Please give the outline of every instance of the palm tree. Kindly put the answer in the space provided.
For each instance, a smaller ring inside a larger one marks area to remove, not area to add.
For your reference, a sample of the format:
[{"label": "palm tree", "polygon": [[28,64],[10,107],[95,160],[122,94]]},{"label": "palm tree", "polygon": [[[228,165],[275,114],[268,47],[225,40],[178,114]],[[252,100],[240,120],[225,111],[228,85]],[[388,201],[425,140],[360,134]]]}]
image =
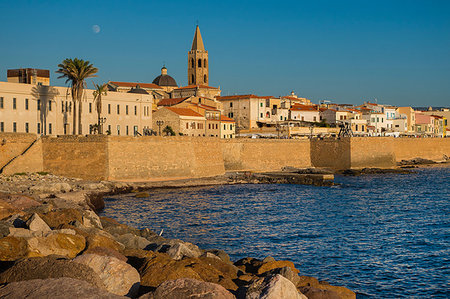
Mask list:
[{"label": "palm tree", "polygon": [[93,66],[89,61],[85,61],[81,59],[76,58],[72,59],[66,58],[62,63],[58,65],[59,69],[55,72],[61,74],[58,78],[66,78],[66,83],[70,83],[73,105],[73,134],[76,135],[76,103],[78,102],[79,106],[78,117],[78,134],[82,135],[82,126],[81,122],[82,106],[82,99],[83,93],[85,86],[85,79],[91,77],[95,77],[95,73],[99,70]]},{"label": "palm tree", "polygon": [[107,84],[101,84],[103,85],[95,84],[94,82],[94,92],[93,90],[94,101],[98,116],[98,124],[97,122],[98,129],[98,133],[102,135],[102,124],[100,120],[102,109],[102,95],[107,95]]}]

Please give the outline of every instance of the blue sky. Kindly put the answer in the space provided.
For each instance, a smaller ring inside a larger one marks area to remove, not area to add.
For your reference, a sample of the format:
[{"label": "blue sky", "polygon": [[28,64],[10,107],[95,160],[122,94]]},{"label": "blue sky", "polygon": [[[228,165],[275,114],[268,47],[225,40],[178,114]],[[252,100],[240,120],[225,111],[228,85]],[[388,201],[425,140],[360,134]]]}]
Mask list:
[{"label": "blue sky", "polygon": [[[322,99],[331,99],[339,103],[359,103],[376,98],[379,103],[419,106],[450,106],[450,1],[383,1],[202,1],[0,1],[0,42],[0,81],[6,81],[6,70],[10,68],[31,67],[50,69],[52,85],[65,85],[54,73],[62,59],[76,57],[91,61],[100,70],[94,82],[120,81],[151,82],[159,73],[164,62],[179,85],[187,85],[187,54],[191,45],[196,23],[198,20],[206,48],[209,52],[210,85],[222,87],[223,95],[248,93],[277,96],[289,94],[291,90],[316,102]],[[97,35],[92,29],[93,24],[101,27]]]}]

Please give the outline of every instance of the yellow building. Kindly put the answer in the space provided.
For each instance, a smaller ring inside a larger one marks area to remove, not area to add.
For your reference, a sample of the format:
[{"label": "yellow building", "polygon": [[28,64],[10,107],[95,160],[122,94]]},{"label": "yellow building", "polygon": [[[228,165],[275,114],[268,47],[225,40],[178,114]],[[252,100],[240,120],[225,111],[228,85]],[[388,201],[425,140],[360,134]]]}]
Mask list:
[{"label": "yellow building", "polygon": [[19,69],[11,69],[7,70],[7,82],[16,83],[20,83],[40,85],[50,85],[50,74],[49,70],[38,69],[30,68],[23,68]]}]

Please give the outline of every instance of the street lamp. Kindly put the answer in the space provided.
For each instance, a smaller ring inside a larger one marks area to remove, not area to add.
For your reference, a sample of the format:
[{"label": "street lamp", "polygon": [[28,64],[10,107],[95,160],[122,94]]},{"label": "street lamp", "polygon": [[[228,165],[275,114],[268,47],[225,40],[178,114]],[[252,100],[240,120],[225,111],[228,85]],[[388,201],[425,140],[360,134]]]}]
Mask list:
[{"label": "street lamp", "polygon": [[161,120],[157,120],[159,121],[156,121],[157,126],[158,124],[159,130],[159,136],[161,136],[161,127],[164,123],[165,122]]}]

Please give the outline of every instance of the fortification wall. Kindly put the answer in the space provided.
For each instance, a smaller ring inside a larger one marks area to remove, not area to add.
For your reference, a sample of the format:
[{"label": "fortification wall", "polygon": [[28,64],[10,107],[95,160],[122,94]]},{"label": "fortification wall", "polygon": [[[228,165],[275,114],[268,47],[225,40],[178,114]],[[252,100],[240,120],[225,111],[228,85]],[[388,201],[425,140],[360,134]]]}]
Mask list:
[{"label": "fortification wall", "polygon": [[20,172],[38,172],[43,171],[43,158],[42,139],[38,139],[23,155],[19,155],[3,168],[2,174],[11,175]]},{"label": "fortification wall", "polygon": [[24,152],[24,150],[32,144],[37,138],[37,134],[17,133],[0,133],[0,169],[12,159],[17,156]]},{"label": "fortification wall", "polygon": [[351,167],[350,140],[350,138],[344,138],[340,139],[311,139],[310,143],[311,161],[312,166],[317,167],[321,167],[335,169],[346,169]]},{"label": "fortification wall", "polygon": [[421,158],[435,160],[443,160],[445,155],[450,158],[450,138],[393,138],[393,150],[395,154],[397,162],[403,160],[407,160],[419,157]]},{"label": "fortification wall", "polygon": [[150,136],[137,138],[131,137],[109,137],[108,141],[109,165],[109,179],[116,180],[145,180],[153,178],[166,178],[175,177],[177,178],[211,176],[223,174],[225,171],[222,154],[220,140],[215,138],[183,137],[173,137],[167,138]]},{"label": "fortification wall", "polygon": [[226,170],[232,171],[241,170],[264,171],[276,171],[285,166],[300,167],[311,167],[310,145],[308,139],[296,140],[283,140],[247,139],[230,139],[228,140],[222,140],[223,156],[223,162]]},{"label": "fortification wall", "polygon": [[350,139],[350,146],[349,150],[351,160],[349,168],[368,168],[372,167],[379,168],[392,168],[396,166],[396,155],[394,149],[394,141],[399,138],[389,137],[354,137]]},{"label": "fortification wall", "polygon": [[68,135],[57,137],[46,136],[42,138],[43,160],[43,170],[58,175],[93,180],[103,180],[108,178],[108,157],[107,136],[90,135],[86,137]]}]

